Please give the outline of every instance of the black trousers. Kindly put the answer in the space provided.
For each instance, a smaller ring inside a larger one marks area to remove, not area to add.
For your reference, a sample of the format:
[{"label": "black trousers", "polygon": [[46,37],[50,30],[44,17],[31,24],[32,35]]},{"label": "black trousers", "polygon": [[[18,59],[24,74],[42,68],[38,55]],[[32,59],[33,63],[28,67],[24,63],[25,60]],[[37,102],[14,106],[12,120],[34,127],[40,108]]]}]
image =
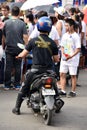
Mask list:
[{"label": "black trousers", "polygon": [[24,96],[24,97],[29,95],[30,90],[30,86],[32,82],[33,76],[34,78],[35,73],[30,71],[29,69],[26,74],[24,84],[22,86],[20,91],[21,91]]},{"label": "black trousers", "polygon": [[14,54],[6,53],[5,66],[5,71],[4,82],[5,86],[9,86],[10,88],[11,82],[11,76],[13,68],[14,68],[14,73],[15,71],[14,76],[14,80],[15,78],[14,82],[14,86],[20,86],[21,75],[21,71],[22,59],[16,59],[15,56],[17,55]]},{"label": "black trousers", "polygon": [[38,69],[34,71],[32,71],[32,68],[31,70],[27,70],[25,77],[25,80],[23,85],[22,86],[21,90],[20,90],[24,96],[28,96],[30,92],[30,88],[31,84],[37,75],[41,74],[45,72],[43,69],[38,70],[40,69]]},{"label": "black trousers", "polygon": [[3,84],[4,80],[4,58],[2,58],[2,60],[0,62],[0,84]]}]

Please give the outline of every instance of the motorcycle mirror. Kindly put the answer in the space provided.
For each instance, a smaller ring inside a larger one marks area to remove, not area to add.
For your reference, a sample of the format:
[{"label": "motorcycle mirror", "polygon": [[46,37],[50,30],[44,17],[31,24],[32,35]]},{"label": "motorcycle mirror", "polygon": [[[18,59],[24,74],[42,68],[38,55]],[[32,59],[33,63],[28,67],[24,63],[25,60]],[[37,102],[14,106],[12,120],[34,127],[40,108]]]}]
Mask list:
[{"label": "motorcycle mirror", "polygon": [[25,49],[25,45],[24,45],[21,43],[17,43],[17,46],[21,49]]}]

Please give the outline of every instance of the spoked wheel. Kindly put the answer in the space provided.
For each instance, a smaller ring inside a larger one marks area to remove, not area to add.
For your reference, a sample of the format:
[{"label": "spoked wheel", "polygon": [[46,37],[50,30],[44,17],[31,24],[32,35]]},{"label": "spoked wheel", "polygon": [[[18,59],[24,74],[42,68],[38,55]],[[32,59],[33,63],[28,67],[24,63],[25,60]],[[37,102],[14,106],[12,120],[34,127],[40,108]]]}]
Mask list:
[{"label": "spoked wheel", "polygon": [[52,114],[52,110],[50,110],[47,108],[48,109],[44,112],[43,119],[44,117],[44,122],[46,125],[50,125],[51,124]]}]

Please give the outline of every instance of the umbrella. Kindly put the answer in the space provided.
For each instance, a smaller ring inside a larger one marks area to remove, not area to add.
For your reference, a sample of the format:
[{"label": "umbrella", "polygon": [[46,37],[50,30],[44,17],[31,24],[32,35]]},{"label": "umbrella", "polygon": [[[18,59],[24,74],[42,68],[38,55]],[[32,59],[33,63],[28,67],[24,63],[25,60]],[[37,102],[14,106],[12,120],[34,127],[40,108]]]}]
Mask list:
[{"label": "umbrella", "polygon": [[25,2],[24,3],[21,8],[21,10],[27,10],[33,8],[37,6],[48,5],[55,3],[58,3],[60,1],[56,0],[42,0],[44,1],[40,0],[29,0]]},{"label": "umbrella", "polygon": [[11,2],[7,5],[9,6],[10,10],[15,6],[16,6],[20,8],[22,7],[20,6],[22,6],[24,2]]},{"label": "umbrella", "polygon": [[83,9],[84,17],[84,21],[87,25],[87,5],[86,6],[85,5]]},{"label": "umbrella", "polygon": [[45,11],[50,15],[55,13],[54,8],[54,6],[52,5],[43,5],[41,6],[36,6],[33,10],[33,12],[38,12],[43,10],[44,11]]}]

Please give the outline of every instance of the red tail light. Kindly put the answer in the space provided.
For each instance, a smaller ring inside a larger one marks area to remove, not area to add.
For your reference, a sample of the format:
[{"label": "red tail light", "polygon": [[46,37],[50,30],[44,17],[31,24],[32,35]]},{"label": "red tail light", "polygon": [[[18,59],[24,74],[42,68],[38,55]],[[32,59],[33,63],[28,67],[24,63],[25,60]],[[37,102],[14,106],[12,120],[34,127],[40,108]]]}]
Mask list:
[{"label": "red tail light", "polygon": [[53,80],[51,79],[53,78],[48,78],[45,80],[45,84],[51,84]]}]

